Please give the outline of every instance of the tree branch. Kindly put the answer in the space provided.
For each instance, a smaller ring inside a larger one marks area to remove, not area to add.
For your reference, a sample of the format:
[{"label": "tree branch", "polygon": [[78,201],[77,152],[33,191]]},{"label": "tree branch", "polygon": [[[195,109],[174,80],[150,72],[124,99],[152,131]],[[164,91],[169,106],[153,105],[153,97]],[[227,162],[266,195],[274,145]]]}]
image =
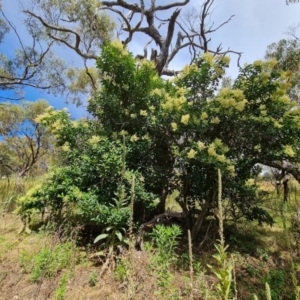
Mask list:
[{"label": "tree branch", "polygon": [[[207,35],[216,31],[229,22],[234,17],[232,16],[218,26],[214,28],[214,22],[209,28],[207,25],[207,20],[211,15],[210,10],[215,0],[207,0],[203,3],[200,14],[199,26],[199,30],[195,30],[194,25],[190,22],[190,27],[177,21],[181,11],[179,8],[188,4],[191,0],[180,1],[162,5],[156,5],[156,0],[152,0],[149,7],[145,9],[144,1],[140,0],[140,4],[131,4],[123,0],[115,1],[102,1],[103,6],[99,9],[107,9],[121,16],[123,23],[127,25],[121,29],[130,34],[123,44],[128,44],[132,39],[134,33],[139,32],[147,34],[152,40],[144,46],[144,57],[147,56],[147,47],[153,40],[159,48],[159,51],[152,49],[151,59],[155,61],[156,69],[160,75],[165,74],[174,74],[174,72],[169,70],[168,66],[180,50],[189,47],[192,62],[195,58],[198,50],[217,54],[232,53],[238,54],[240,59],[241,53],[229,50],[222,52],[221,45],[215,50],[209,49],[208,44],[211,40]],[[176,8],[172,13],[170,18],[165,18],[161,20],[156,16],[156,12]],[[140,22],[134,27],[130,25],[133,13],[140,13],[141,17]],[[159,30],[160,26],[167,23],[167,27],[166,34],[163,36]],[[124,13],[114,7],[118,7],[130,11],[129,17],[126,17]],[[181,30],[174,39],[175,25],[180,27]],[[146,16],[147,26],[141,27],[144,14]],[[155,18],[162,22],[159,27],[156,27],[154,22]],[[173,39],[175,46],[171,52]],[[187,38],[187,42],[182,45],[183,40]],[[197,17],[193,17],[195,20],[199,18],[199,14]],[[195,40],[199,37],[199,41]],[[138,57],[142,57],[140,54]]]},{"label": "tree branch", "polygon": [[97,56],[92,54],[86,54],[81,51],[78,47],[74,46],[73,46],[69,43],[63,39],[57,37],[52,35],[49,32],[48,36],[52,38],[54,40],[60,42],[64,44],[68,47],[73,50],[83,58],[86,59],[92,59],[96,60],[97,58]]},{"label": "tree branch", "polygon": [[287,161],[282,161],[280,165],[280,163],[272,162],[260,162],[261,164],[281,170],[285,171],[288,173],[290,173],[300,184],[300,174],[299,167]]},{"label": "tree branch", "polygon": [[75,44],[74,46],[72,45],[64,39],[63,38],[59,38],[55,36],[48,32],[48,36],[52,38],[54,40],[62,43],[73,50],[82,57],[86,59],[95,59],[98,57],[92,54],[83,53],[79,48],[81,41],[80,35],[76,32],[67,28],[52,25],[44,21],[43,18],[28,10],[24,10],[24,12],[39,20],[46,28],[56,31],[68,33],[73,34],[75,37]]},{"label": "tree branch", "polygon": [[176,7],[180,6],[184,6],[190,2],[190,0],[186,0],[182,2],[176,2],[166,5],[161,6],[157,6],[154,10],[155,11],[165,10]]},{"label": "tree branch", "polygon": [[97,89],[94,79],[89,71],[89,70],[86,64],[86,60],[84,60],[84,64],[86,71],[86,73],[89,77],[91,81],[93,90],[96,91]]}]

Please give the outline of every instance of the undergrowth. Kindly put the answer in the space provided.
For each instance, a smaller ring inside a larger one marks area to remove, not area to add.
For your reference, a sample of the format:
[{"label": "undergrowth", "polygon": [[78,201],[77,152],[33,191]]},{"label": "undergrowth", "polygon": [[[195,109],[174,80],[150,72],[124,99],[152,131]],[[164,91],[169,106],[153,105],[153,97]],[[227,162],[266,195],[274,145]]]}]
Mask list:
[{"label": "undergrowth", "polygon": [[[272,193],[266,198],[262,204],[275,219],[274,227],[262,226],[255,222],[238,222],[233,225],[224,220],[222,203],[221,184],[219,190],[219,206],[217,215],[219,230],[219,238],[216,244],[214,253],[207,251],[198,252],[192,240],[188,238],[188,230],[182,226],[174,225],[158,225],[153,228],[145,243],[143,252],[148,261],[142,265],[138,260],[139,256],[133,246],[133,225],[131,220],[129,239],[129,245],[122,255],[114,257],[114,268],[111,278],[110,273],[106,274],[110,279],[112,285],[124,286],[123,299],[139,299],[143,293],[160,300],[169,299],[220,299],[224,300],[239,299],[276,299],[299,300],[299,288],[298,284],[299,270],[298,246],[295,240],[295,231],[292,227],[291,219],[298,207],[298,191],[294,190],[289,203],[283,205],[281,199]],[[49,240],[39,248],[24,247],[20,250],[18,262],[26,276],[29,285],[59,278],[52,293],[53,299],[61,300],[68,299],[69,285],[74,275],[76,263],[87,270],[86,284],[91,289],[101,289],[103,278],[100,274],[102,264],[99,256],[100,265],[86,262],[89,256],[94,253],[93,246],[85,255],[85,263],[79,259],[79,249],[76,245],[76,236],[65,240],[51,239],[51,234],[47,233]],[[18,244],[28,235],[24,233],[14,240],[10,236],[3,234],[0,239],[1,254],[1,263],[5,262],[7,254],[15,249]],[[2,200],[13,195],[13,188],[2,182],[3,186],[8,187],[0,192]],[[5,281],[10,272],[0,270],[0,284]],[[3,211],[10,211],[12,207],[2,201],[0,205]],[[134,203],[134,192],[129,205],[132,215]],[[8,226],[2,223],[3,232],[9,232]],[[140,273],[141,269],[146,269],[146,273]],[[38,236],[43,232],[30,234]],[[114,299],[112,295],[106,299]],[[28,185],[34,184],[29,181]]]},{"label": "undergrowth", "polygon": [[29,250],[23,250],[20,255],[19,261],[22,268],[25,273],[30,274],[30,280],[33,282],[37,282],[43,278],[53,278],[57,276],[59,272],[65,269],[70,267],[76,258],[76,249],[73,242],[68,241],[68,242],[59,243],[53,246],[46,245],[42,247],[38,253],[33,253]]}]

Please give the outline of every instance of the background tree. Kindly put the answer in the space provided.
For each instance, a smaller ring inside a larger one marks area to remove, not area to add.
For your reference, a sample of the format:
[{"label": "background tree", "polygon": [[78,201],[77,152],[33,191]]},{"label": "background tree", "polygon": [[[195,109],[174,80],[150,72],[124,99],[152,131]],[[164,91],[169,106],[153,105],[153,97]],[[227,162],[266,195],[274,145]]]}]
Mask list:
[{"label": "background tree", "polygon": [[267,59],[273,59],[277,60],[276,69],[286,71],[290,73],[289,81],[290,85],[289,92],[289,96],[295,101],[299,102],[300,92],[299,80],[300,78],[300,43],[296,36],[292,39],[283,39],[276,43],[274,43],[268,46],[265,57]]},{"label": "background tree", "polygon": [[111,39],[113,30],[115,25],[108,15],[103,12],[99,12],[100,2],[95,0],[82,1],[78,0],[66,2],[64,1],[46,1],[33,1],[30,3],[22,3],[23,10],[27,16],[26,23],[29,31],[48,43],[53,43],[56,45],[61,45],[77,54],[83,61],[84,69],[80,68],[72,67],[67,70],[66,75],[70,81],[68,88],[71,95],[79,101],[82,95],[89,95],[96,91],[99,86],[99,80],[97,72],[93,65],[89,64],[89,61],[95,61],[99,53],[102,43]]},{"label": "background tree", "polygon": [[44,126],[42,126],[35,121],[35,118],[40,114],[45,112],[49,108],[49,104],[45,101],[40,100],[36,102],[23,102],[19,105],[7,104],[2,104],[0,107],[0,134],[1,138],[0,143],[0,161],[1,171],[6,175],[13,174],[20,178],[28,174],[37,163],[42,162],[41,158],[46,155],[47,151],[52,147],[52,142],[51,137]]},{"label": "background tree", "polygon": [[0,42],[4,48],[5,39],[5,35],[11,32],[15,35],[19,43],[20,48],[15,50],[15,55],[8,55],[2,50],[0,54],[0,90],[7,91],[14,91],[13,95],[9,94],[2,94],[0,98],[5,99],[22,99],[24,95],[24,87],[31,87],[50,92],[56,95],[64,90],[65,86],[64,70],[65,66],[64,61],[54,55],[52,50],[53,42],[43,43],[40,40],[37,35],[33,34],[26,38],[26,42],[23,41],[17,29],[11,21],[6,16],[2,9],[2,5],[0,1]]},{"label": "background tree", "polygon": [[[217,26],[210,22],[211,14],[210,10],[215,0],[205,0],[199,13],[194,13],[191,9],[188,14],[186,20],[179,21],[179,16],[181,12],[181,8],[185,7],[189,4],[190,0],[163,5],[157,5],[155,0],[147,8],[143,0],[138,3],[132,4],[125,1],[103,1],[100,6],[98,2],[89,0],[82,3],[81,1],[73,1],[68,4],[57,2],[42,1],[36,2],[34,7],[23,10],[32,18],[36,18],[46,30],[50,38],[63,44],[73,50],[86,61],[89,59],[96,59],[99,44],[108,37],[103,34],[103,28],[112,29],[112,24],[108,21],[107,17],[103,16],[103,11],[107,10],[116,14],[120,21],[119,26],[118,35],[121,39],[121,34],[127,34],[122,44],[126,45],[129,44],[137,33],[145,34],[150,39],[145,46],[143,55],[138,55],[137,58],[147,58],[155,62],[156,69],[160,75],[175,75],[174,71],[169,69],[169,64],[179,52],[184,49],[189,49],[192,61],[199,51],[210,52],[217,54],[235,53],[240,57],[241,53],[230,50],[222,50],[221,45],[215,49],[209,48],[210,35],[229,22],[232,17]],[[74,23],[79,26],[80,30],[70,27]],[[148,57],[148,47],[152,46],[150,55]],[[165,18],[166,12],[170,12],[169,18]],[[35,10],[41,12],[36,14]],[[93,81],[93,77],[89,76]],[[137,20],[136,24],[133,23]]]},{"label": "background tree", "polygon": [[[289,39],[283,39],[276,43],[274,43],[268,46],[266,54],[266,59],[276,59],[277,61],[276,70],[279,72],[284,71],[289,74],[289,86],[288,93],[291,99],[297,102],[299,106],[300,100],[300,85],[299,87],[300,71],[299,67],[300,65],[300,45],[299,40],[297,36],[297,27],[293,27],[295,28],[290,28],[288,33],[290,37]],[[288,160],[284,159],[281,163],[278,162],[272,165],[272,167],[276,167],[276,184],[277,192],[279,195],[279,190],[283,182],[284,192],[284,200],[286,201],[288,197],[288,182],[292,173],[295,179],[296,178],[299,183],[300,181],[299,170],[299,165],[297,160],[293,160],[293,164],[289,158]],[[299,108],[295,107],[294,109],[296,110]]]},{"label": "background tree", "polygon": [[[61,1],[22,1],[20,4],[24,11],[27,4],[34,11],[26,14],[25,24],[28,34],[25,41],[16,27],[6,16],[1,6],[0,33],[0,41],[5,47],[5,34],[14,34],[19,43],[19,48],[15,52],[15,56],[9,55],[3,51],[0,56],[0,89],[14,92],[13,96],[7,94],[0,96],[6,99],[22,99],[24,96],[24,87],[30,87],[46,91],[55,95],[61,94],[65,94],[74,101],[80,102],[83,95],[90,95],[98,86],[98,80],[97,73],[94,68],[88,67],[87,60],[91,57],[96,58],[96,51],[98,52],[102,41],[110,39],[110,34],[113,28],[113,24],[105,14],[99,14],[94,17],[95,9],[99,4],[94,1],[72,1],[66,4]],[[63,44],[69,46],[79,54],[84,60],[83,68],[71,66],[63,58],[59,58],[55,53],[59,44]],[[49,22],[52,26],[51,30],[44,27],[40,21],[41,18],[38,13],[44,14],[45,22]],[[70,46],[72,42],[75,46]]]}]

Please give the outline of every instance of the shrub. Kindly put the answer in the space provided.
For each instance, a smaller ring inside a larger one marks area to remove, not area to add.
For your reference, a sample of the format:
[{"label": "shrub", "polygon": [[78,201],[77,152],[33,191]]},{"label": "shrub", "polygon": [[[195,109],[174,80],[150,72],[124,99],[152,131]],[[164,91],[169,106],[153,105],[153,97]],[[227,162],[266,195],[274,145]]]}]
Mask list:
[{"label": "shrub", "polygon": [[[93,128],[88,122],[72,122],[65,111],[48,113],[45,118],[40,118],[40,122],[48,122],[50,127],[53,122],[59,124],[53,129],[57,136],[58,142],[64,150],[63,158],[64,166],[55,169],[42,184],[28,191],[26,195],[19,199],[17,212],[23,216],[49,209],[51,219],[60,223],[67,220],[84,226],[89,225],[97,226],[99,230],[111,225],[126,227],[128,222],[129,212],[128,207],[132,176],[141,177],[138,171],[126,171],[124,158],[126,149],[124,144],[119,141],[111,141],[103,136],[95,135]],[[145,191],[143,180],[137,180],[135,187],[135,196],[136,202],[142,204],[144,209],[150,209],[155,206],[154,195]],[[124,198],[123,209],[118,209],[115,205],[114,199],[121,189],[124,189]]]}]

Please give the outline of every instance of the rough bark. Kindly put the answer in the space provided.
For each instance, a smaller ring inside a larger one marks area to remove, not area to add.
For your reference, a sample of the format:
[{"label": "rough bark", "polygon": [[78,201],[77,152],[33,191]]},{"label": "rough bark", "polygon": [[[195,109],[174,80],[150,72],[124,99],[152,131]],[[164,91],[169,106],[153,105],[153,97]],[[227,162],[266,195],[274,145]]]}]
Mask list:
[{"label": "rough bark", "polygon": [[210,191],[208,194],[208,198],[205,203],[204,207],[203,207],[201,212],[198,216],[194,225],[192,229],[192,238],[193,240],[196,239],[200,232],[204,221],[210,209],[212,204],[215,200],[218,192],[211,190]]}]

